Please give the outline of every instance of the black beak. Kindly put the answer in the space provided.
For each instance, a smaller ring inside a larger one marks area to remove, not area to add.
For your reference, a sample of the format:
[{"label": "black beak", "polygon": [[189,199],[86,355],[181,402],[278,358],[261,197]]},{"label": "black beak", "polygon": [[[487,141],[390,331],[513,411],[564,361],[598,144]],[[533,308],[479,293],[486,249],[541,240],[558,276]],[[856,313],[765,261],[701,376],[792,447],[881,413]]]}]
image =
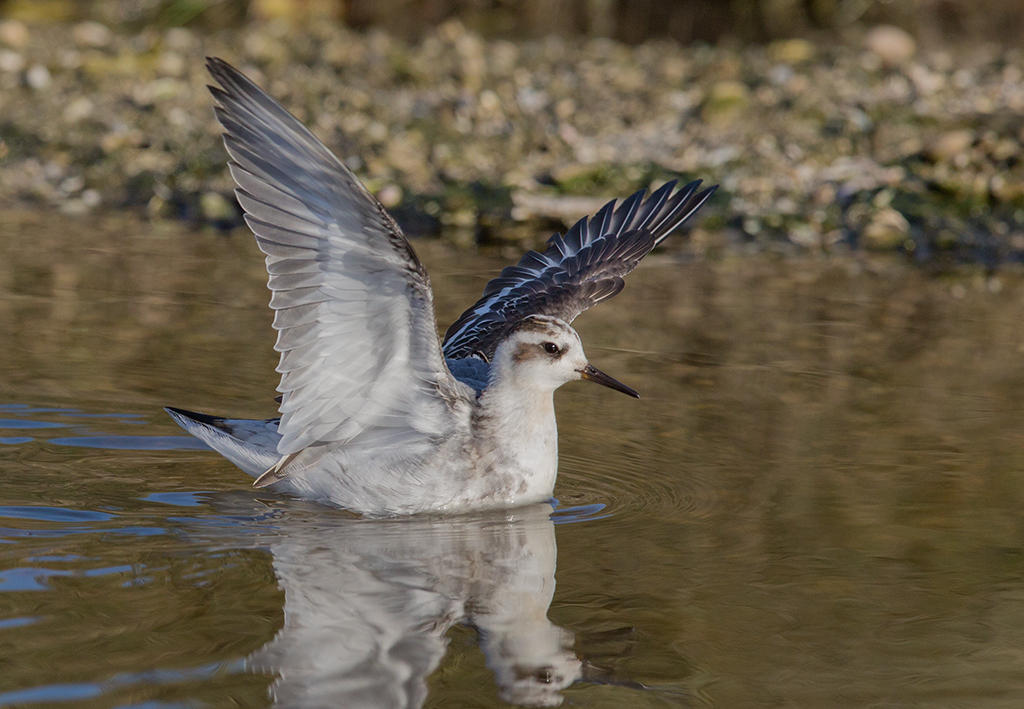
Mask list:
[{"label": "black beak", "polygon": [[608,375],[589,364],[588,364],[581,370],[579,370],[582,379],[595,382],[638,399],[640,397],[638,392]]}]

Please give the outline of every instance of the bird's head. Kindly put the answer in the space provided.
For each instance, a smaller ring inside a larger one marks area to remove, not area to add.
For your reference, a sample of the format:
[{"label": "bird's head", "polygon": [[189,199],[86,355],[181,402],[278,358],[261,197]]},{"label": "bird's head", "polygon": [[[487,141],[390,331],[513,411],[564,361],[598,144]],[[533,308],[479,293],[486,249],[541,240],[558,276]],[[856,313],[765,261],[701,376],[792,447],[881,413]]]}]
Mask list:
[{"label": "bird's head", "polygon": [[556,317],[540,315],[532,315],[516,323],[498,346],[494,356],[494,371],[513,379],[519,388],[552,391],[567,382],[582,379],[595,382],[637,398],[639,394],[631,388],[602,372],[589,363],[578,334],[568,323]]}]

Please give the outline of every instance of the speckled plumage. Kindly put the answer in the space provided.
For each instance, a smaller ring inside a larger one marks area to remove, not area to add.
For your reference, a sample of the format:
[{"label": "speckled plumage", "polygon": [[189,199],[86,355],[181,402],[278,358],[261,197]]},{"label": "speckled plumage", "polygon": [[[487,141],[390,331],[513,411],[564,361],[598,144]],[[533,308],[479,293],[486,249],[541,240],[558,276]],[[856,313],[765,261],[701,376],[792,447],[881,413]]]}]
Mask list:
[{"label": "speckled plumage", "polygon": [[262,421],[231,419],[167,409],[178,423],[257,479],[255,483],[375,516],[518,505],[550,499],[557,471],[557,435],[552,392],[564,382],[586,378],[635,396],[635,392],[590,366],[571,322],[580,312],[622,290],[622,278],[663,238],[699,209],[714,188],[697,193],[698,181],[675,192],[671,182],[646,199],[640,191],[615,210],[613,202],[563,235],[553,235],[544,254],[530,252],[488,285],[482,298],[449,329],[443,351],[438,341],[429,277],[396,223],[350,171],[292,115],[229,64],[212,58],[207,65],[220,87],[211,87],[244,216],[266,258],[281,374],[281,418]]}]

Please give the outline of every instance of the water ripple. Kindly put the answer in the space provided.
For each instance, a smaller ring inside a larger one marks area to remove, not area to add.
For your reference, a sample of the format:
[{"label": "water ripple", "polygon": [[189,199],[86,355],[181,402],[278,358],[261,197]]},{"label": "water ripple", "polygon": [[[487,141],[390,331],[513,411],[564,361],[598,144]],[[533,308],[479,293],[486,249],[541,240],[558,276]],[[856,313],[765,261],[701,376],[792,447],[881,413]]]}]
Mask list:
[{"label": "water ripple", "polygon": [[204,450],[208,447],[197,439],[189,436],[166,436],[99,435],[95,436],[64,437],[49,439],[49,443],[55,445],[88,448],[120,450]]},{"label": "water ripple", "polygon": [[[68,683],[57,683],[0,693],[0,706],[6,706],[45,703],[50,704],[91,699],[118,689],[152,685],[168,685],[199,681],[231,673],[239,673],[244,671],[244,663],[238,660],[232,660],[181,668],[156,668],[142,671],[120,673],[106,680],[98,682]],[[145,706],[157,706],[157,702],[147,702]]]},{"label": "water ripple", "polygon": [[55,522],[75,523],[105,521],[113,519],[114,515],[97,511],[37,506],[0,506],[0,517],[39,520]]},{"label": "water ripple", "polygon": [[205,500],[202,499],[202,495],[209,494],[205,491],[180,491],[176,492],[166,492],[154,493],[141,497],[141,500],[160,503],[180,507],[198,507],[205,504]]},{"label": "water ripple", "polygon": [[654,514],[668,518],[685,517],[691,519],[710,515],[716,498],[713,486],[700,471],[671,469],[651,470],[644,464],[630,465],[627,459],[620,465],[607,461],[563,455],[559,483],[560,497],[564,503],[579,506],[601,504],[604,508],[602,516],[621,515],[636,516]]},{"label": "water ripple", "polygon": [[[143,414],[119,412],[94,413],[72,408],[31,407],[25,404],[2,404],[0,408],[9,417],[0,419],[0,430],[19,430],[35,432],[36,436],[0,436],[0,445],[20,445],[37,441],[59,446],[111,450],[161,451],[168,450],[203,450],[207,447],[195,438],[183,435],[121,435],[112,431],[96,431],[94,427],[100,425],[113,427],[127,425],[136,427],[149,421]],[[67,429],[79,435],[64,435],[47,439],[47,432],[52,429]],[[39,415],[46,415],[47,420],[38,420]]]},{"label": "water ripple", "polygon": [[36,421],[25,419],[0,419],[0,429],[34,429],[63,428],[69,424],[46,421]]}]

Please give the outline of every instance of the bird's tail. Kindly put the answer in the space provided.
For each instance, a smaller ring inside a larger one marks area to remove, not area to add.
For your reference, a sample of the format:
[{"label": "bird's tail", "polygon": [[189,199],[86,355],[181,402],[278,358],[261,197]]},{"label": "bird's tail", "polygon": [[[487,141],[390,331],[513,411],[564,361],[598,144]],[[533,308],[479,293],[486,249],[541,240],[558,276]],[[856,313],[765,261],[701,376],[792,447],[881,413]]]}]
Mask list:
[{"label": "bird's tail", "polygon": [[277,463],[281,456],[277,452],[277,444],[281,437],[277,430],[279,419],[256,420],[246,419],[231,419],[165,406],[165,411],[186,431],[202,441],[251,476],[259,476]]}]

